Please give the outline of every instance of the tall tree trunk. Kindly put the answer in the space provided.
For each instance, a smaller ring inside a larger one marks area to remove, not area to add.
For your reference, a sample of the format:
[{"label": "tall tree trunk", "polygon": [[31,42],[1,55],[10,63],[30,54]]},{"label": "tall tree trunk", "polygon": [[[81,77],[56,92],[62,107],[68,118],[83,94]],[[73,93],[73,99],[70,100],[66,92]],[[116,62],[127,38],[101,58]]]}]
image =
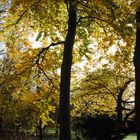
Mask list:
[{"label": "tall tree trunk", "polygon": [[116,137],[115,135],[116,138],[114,139],[118,140],[122,140],[122,134],[124,122],[123,119],[123,112],[124,108],[122,106],[122,97],[124,92],[127,88],[127,86],[134,80],[130,79],[127,81],[126,81],[122,87],[118,88],[117,93],[118,93],[117,98],[117,108],[116,106],[117,117],[116,132]]},{"label": "tall tree trunk", "polygon": [[136,119],[136,128],[137,136],[137,140],[140,140],[140,7],[138,10],[137,8],[136,15],[136,22],[137,26],[136,37],[136,43],[134,55],[134,59],[135,73],[136,82],[135,97],[135,103]]},{"label": "tall tree trunk", "polygon": [[118,140],[122,140],[121,134],[122,130],[122,97],[123,91],[122,93],[120,89],[118,89],[118,94],[117,98],[118,96],[117,101],[117,105],[116,109],[117,113],[117,118],[116,131],[116,137],[115,135],[116,138],[114,139]]},{"label": "tall tree trunk", "polygon": [[61,73],[60,90],[60,100],[59,107],[60,115],[59,113],[60,125],[60,133],[59,140],[71,140],[70,122],[70,80],[71,74],[72,56],[72,52],[75,38],[76,30],[76,9],[75,0],[70,0],[72,1],[68,1],[69,6],[68,9],[68,18],[69,16],[68,25],[68,33],[67,33],[64,45],[64,51],[62,64],[61,69]]},{"label": "tall tree trunk", "polygon": [[40,117],[39,124],[39,140],[42,140],[43,139],[42,126],[42,121]]}]

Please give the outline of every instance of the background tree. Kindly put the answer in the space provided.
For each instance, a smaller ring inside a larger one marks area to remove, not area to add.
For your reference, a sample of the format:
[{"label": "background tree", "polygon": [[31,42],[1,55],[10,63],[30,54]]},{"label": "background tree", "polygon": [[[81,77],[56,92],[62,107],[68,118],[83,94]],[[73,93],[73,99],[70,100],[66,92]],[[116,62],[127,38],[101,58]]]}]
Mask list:
[{"label": "background tree", "polygon": [[[125,79],[123,74],[123,79],[118,73],[117,76],[117,80],[114,74],[117,74],[113,71],[109,70],[101,71],[98,70],[93,73],[87,75],[87,76],[84,80],[83,79],[79,88],[78,86],[72,95],[73,110],[72,113],[73,117],[83,117],[101,115],[105,114],[115,119],[116,122],[115,127],[116,135],[116,139],[122,139],[122,135],[124,132],[125,125],[128,124],[123,122],[126,118],[127,114],[132,111],[134,107],[132,103],[132,97],[134,101],[134,96],[132,91],[131,90],[132,87],[128,86],[133,80],[131,82],[127,76]],[[116,84],[116,80],[120,83],[118,84],[117,82]]]},{"label": "background tree", "polygon": [[140,61],[139,63],[140,60],[138,52],[139,52],[139,46],[140,42],[139,38],[140,34],[139,24],[140,18],[140,13],[139,9],[137,9],[136,16],[137,27],[136,38],[136,44],[135,51],[134,56],[135,54],[134,58],[135,72],[136,82],[136,86],[135,99],[135,103],[136,115],[136,119],[137,135],[137,139],[139,140],[140,138],[140,126],[139,128],[140,122],[138,118],[140,117],[140,110],[139,112],[140,105],[140,101],[139,103],[140,96],[139,91],[140,93],[139,82],[139,76],[140,78],[139,69],[139,65]]}]

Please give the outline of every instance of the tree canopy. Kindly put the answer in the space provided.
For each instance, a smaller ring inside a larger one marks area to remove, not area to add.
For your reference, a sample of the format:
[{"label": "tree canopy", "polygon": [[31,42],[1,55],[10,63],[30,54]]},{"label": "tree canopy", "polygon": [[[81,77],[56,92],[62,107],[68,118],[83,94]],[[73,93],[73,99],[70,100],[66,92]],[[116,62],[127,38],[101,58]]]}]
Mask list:
[{"label": "tree canopy", "polygon": [[[134,89],[134,84],[130,84],[134,82],[133,54],[134,50],[135,34],[136,29],[135,22],[134,10],[139,7],[139,0],[132,1],[128,0],[63,0],[50,0],[34,0],[30,1],[24,0],[14,0],[10,1],[4,0],[0,0],[0,40],[2,44],[0,51],[1,56],[0,59],[1,66],[0,73],[0,86],[1,114],[2,117],[8,120],[1,120],[8,125],[9,121],[13,121],[14,127],[21,126],[21,129],[33,130],[32,133],[39,125],[41,119],[42,121],[41,128],[56,123],[56,117],[59,116],[60,126],[60,138],[61,140],[65,139],[70,140],[70,96],[71,96],[72,110],[72,117],[76,117],[78,115],[91,115],[106,113],[110,115],[116,114],[116,108],[120,105],[125,111],[121,111],[127,116],[128,111],[126,111],[125,109],[125,105],[132,109],[128,104],[129,99]],[[23,125],[26,120],[28,123],[28,127]],[[8,116],[8,113],[13,115],[11,120]],[[65,134],[62,130],[69,129]],[[77,75],[81,72],[81,76]],[[15,108],[11,107],[15,104]],[[64,124],[68,124],[69,126],[65,126]],[[59,115],[56,114],[58,110]],[[66,116],[66,123],[64,120]],[[121,100],[119,100],[119,95]]]}]

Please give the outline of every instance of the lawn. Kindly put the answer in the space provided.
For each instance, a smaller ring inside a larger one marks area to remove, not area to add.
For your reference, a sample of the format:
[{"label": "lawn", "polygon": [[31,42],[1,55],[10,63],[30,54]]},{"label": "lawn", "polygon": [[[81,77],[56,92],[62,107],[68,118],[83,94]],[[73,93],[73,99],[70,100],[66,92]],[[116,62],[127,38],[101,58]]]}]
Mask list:
[{"label": "lawn", "polygon": [[123,140],[138,140],[136,138],[136,134],[134,133],[133,133],[129,135]]}]

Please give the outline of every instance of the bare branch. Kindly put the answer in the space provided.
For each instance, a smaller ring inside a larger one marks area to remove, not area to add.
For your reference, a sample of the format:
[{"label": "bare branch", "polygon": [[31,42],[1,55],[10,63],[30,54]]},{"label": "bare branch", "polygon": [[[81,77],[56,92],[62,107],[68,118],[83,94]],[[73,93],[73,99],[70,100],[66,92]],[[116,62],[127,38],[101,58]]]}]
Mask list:
[{"label": "bare branch", "polygon": [[131,104],[136,102],[134,101],[132,101],[122,100],[123,104]]},{"label": "bare branch", "polygon": [[124,119],[124,124],[128,119],[129,117],[135,113],[135,108],[132,110],[127,114],[126,115]]},{"label": "bare branch", "polygon": [[6,54],[5,53],[3,48],[1,51],[0,49],[0,55]]},{"label": "bare branch", "polygon": [[51,82],[50,87],[47,94],[46,93],[46,98],[47,100],[49,96],[52,92],[53,88],[57,89],[57,88],[53,82],[47,75],[45,71],[43,69],[38,63],[37,66],[48,80]]},{"label": "bare branch", "polygon": [[40,51],[37,56],[38,57],[36,61],[36,63],[39,63],[40,58],[41,54],[45,52],[46,51],[48,51],[51,46],[56,46],[57,45],[64,44],[64,41],[60,41],[62,42],[52,43],[48,46],[44,48],[41,48]]},{"label": "bare branch", "polygon": [[14,23],[10,24],[5,27],[4,28],[4,29],[14,25],[18,24],[23,17],[26,13],[28,10],[27,8],[19,17],[17,21]]},{"label": "bare branch", "polygon": [[105,26],[104,26],[98,22],[96,20],[96,22],[103,30],[106,36],[108,36],[107,32],[105,28]]},{"label": "bare branch", "polygon": [[47,75],[41,66],[37,63],[38,68],[39,68],[48,80],[52,83],[52,84],[54,88],[54,83],[53,82]]},{"label": "bare branch", "polygon": [[134,81],[134,80],[130,78],[131,79],[127,79],[129,80],[125,82],[123,86],[119,89],[121,94],[123,94],[129,84]]},{"label": "bare branch", "polygon": [[78,19],[77,24],[81,22],[81,20],[86,19],[94,19],[104,22],[108,24],[111,24],[109,22],[101,18],[94,16],[88,16],[84,17],[81,17]]},{"label": "bare branch", "polygon": [[104,88],[112,95],[115,100],[116,102],[117,100],[117,99],[113,92],[108,88],[104,85],[100,84],[100,85]]},{"label": "bare branch", "polygon": [[[23,12],[19,17],[18,20],[14,23],[10,24],[3,28],[6,28],[10,26],[12,26],[18,24],[23,17],[26,13],[28,10],[28,8],[24,11]],[[36,1],[36,2],[29,6],[30,7],[31,7],[38,3],[40,1]]]},{"label": "bare branch", "polygon": [[0,9],[0,14],[2,14],[6,12],[6,10],[2,9],[1,11]]}]

